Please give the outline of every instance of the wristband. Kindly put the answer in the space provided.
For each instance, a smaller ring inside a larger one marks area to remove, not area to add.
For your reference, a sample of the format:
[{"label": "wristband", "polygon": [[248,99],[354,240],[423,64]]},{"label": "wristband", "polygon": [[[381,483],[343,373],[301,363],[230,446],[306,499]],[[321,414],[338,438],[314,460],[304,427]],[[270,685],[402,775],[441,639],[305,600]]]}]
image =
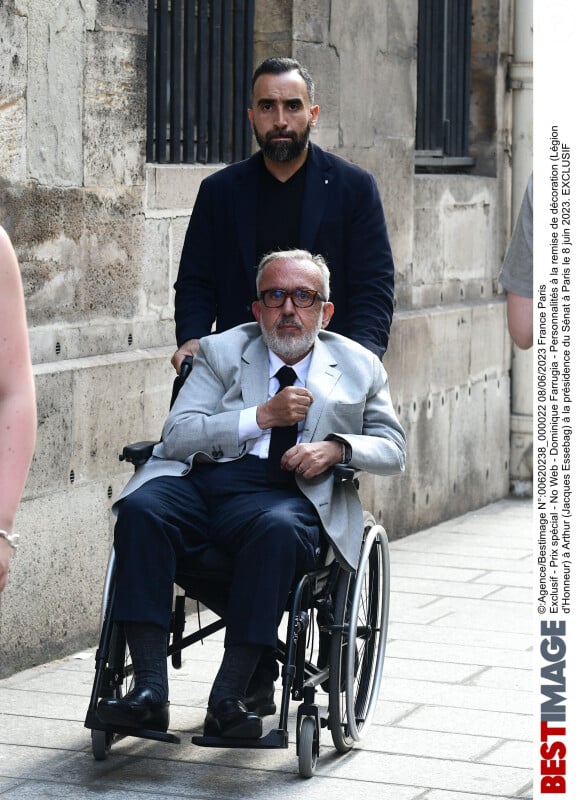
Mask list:
[{"label": "wristband", "polygon": [[341,458],[341,463],[347,465],[349,464],[352,458],[352,450],[351,446],[347,443],[343,441],[340,442],[342,451]]}]

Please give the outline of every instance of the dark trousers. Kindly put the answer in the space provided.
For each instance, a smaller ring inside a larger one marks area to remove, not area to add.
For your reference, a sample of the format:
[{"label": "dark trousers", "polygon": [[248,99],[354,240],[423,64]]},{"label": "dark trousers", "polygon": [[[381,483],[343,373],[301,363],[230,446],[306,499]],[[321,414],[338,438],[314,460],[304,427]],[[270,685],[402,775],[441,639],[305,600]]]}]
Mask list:
[{"label": "dark trousers", "polygon": [[226,645],[251,644],[276,647],[277,630],[293,585],[300,575],[315,567],[319,550],[320,525],[316,510],[293,483],[282,489],[268,484],[265,461],[249,455],[240,460],[216,465],[197,465],[186,477],[162,477],[151,480],[120,502],[115,532],[115,547],[117,562],[117,587],[113,619],[120,622],[147,622],[169,628],[176,571],[182,559],[191,564],[208,545],[214,545],[231,558],[233,568],[226,614]]}]

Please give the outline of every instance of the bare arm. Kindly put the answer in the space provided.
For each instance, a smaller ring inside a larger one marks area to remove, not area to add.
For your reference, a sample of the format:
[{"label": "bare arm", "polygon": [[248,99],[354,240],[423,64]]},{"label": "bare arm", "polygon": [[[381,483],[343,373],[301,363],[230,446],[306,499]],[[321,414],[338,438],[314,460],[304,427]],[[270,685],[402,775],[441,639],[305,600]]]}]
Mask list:
[{"label": "bare arm", "polygon": [[[34,449],[36,437],[36,411],[35,394],[30,357],[23,292],[17,259],[7,234],[0,227],[0,529],[12,534],[17,509],[24,487]],[[0,538],[0,592],[6,584],[12,550],[5,539]]]},{"label": "bare arm", "polygon": [[507,311],[508,327],[510,335],[517,346],[522,349],[528,349],[532,346],[533,340],[533,313],[532,298],[525,297],[508,291],[507,296]]}]

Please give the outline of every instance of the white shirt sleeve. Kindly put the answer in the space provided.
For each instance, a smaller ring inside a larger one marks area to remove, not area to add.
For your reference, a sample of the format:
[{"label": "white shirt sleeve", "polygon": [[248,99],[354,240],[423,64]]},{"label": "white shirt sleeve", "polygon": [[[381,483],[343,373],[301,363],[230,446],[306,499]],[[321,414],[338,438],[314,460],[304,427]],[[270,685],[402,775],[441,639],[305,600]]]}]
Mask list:
[{"label": "white shirt sleeve", "polygon": [[257,406],[253,407],[245,408],[240,412],[239,423],[239,431],[238,435],[240,444],[241,444],[251,439],[257,439],[265,433],[259,426],[256,420]]}]

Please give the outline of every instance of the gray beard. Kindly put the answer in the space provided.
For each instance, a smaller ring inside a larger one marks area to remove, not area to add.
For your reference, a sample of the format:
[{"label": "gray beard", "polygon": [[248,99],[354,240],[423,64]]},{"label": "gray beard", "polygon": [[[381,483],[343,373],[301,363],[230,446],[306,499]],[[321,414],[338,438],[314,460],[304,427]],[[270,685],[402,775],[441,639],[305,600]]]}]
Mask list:
[{"label": "gray beard", "polygon": [[311,333],[303,332],[298,336],[288,336],[280,335],[276,329],[272,331],[267,331],[261,322],[260,326],[264,340],[269,349],[284,360],[294,360],[299,359],[307,354],[313,346],[322,326],[321,318],[315,329]]}]

